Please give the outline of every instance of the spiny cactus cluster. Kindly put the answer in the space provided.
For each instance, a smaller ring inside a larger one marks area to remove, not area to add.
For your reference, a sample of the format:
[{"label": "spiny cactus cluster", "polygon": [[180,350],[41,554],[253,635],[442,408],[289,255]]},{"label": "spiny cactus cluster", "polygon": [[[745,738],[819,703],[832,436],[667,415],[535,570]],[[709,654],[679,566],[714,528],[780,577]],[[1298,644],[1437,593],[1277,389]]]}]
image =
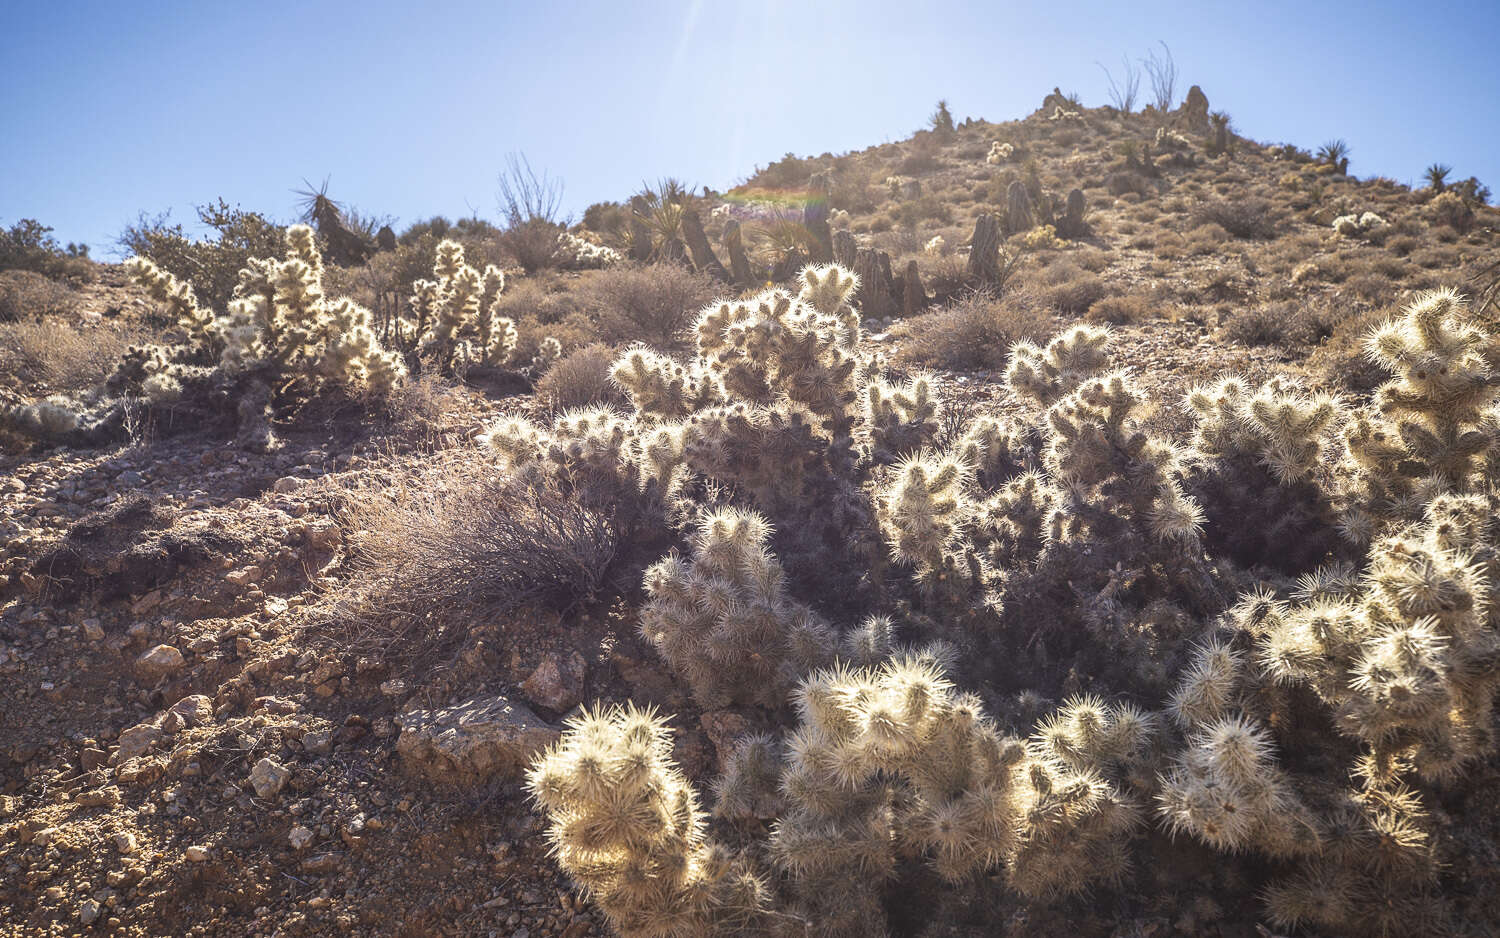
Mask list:
[{"label": "spiny cactus cluster", "polygon": [[1014,146],[1009,142],[993,141],[986,157],[986,164],[997,165],[1006,162],[1011,158],[1014,152]]},{"label": "spiny cactus cluster", "polygon": [[768,549],[769,525],[753,513],[727,508],[704,518],[693,540],[691,561],[671,556],[654,565],[646,572],[645,585],[651,600],[641,611],[641,632],[691,688],[695,699],[708,708],[735,703],[777,706],[803,675],[832,661],[836,633],[805,606],[787,597],[782,568]]},{"label": "spiny cactus cluster", "polygon": [[1217,383],[1192,389],[1184,403],[1198,425],[1192,442],[1195,455],[1189,486],[1206,510],[1209,545],[1244,564],[1265,564],[1297,574],[1317,565],[1335,547],[1335,509],[1331,492],[1334,470],[1340,458],[1336,435],[1347,414],[1342,404],[1330,395],[1309,393],[1290,379],[1274,378],[1253,390],[1239,377],[1226,377]]},{"label": "spiny cactus cluster", "polygon": [[614,266],[622,261],[622,255],[613,249],[569,232],[559,232],[555,257],[560,268],[568,270],[586,270],[601,269]]},{"label": "spiny cactus cluster", "polygon": [[1385,219],[1373,212],[1367,211],[1361,214],[1349,214],[1336,217],[1332,223],[1333,230],[1339,235],[1345,237],[1359,237],[1386,225]]},{"label": "spiny cactus cluster", "polygon": [[526,777],[530,793],[551,819],[548,835],[559,864],[597,904],[623,938],[680,938],[724,933],[721,929],[750,924],[766,903],[765,885],[747,864],[707,839],[696,793],[671,760],[671,730],[656,714],[630,706],[587,711],[570,720],[562,739],[538,758]]},{"label": "spiny cactus cluster", "polygon": [[[862,347],[853,276],[838,268],[809,268],[797,294],[775,290],[702,312],[695,355],[681,361],[642,346],[628,350],[612,369],[634,412],[579,411],[547,428],[512,419],[488,438],[513,472],[561,474],[582,489],[662,493],[689,537],[690,557],[665,557],[647,573],[642,629],[703,707],[758,707],[771,720],[790,697],[800,724],[744,742],[717,783],[717,817],[738,829],[739,861],[763,863],[758,910],[804,934],[881,934],[887,925],[879,886],[924,864],[955,890],[1005,887],[1028,902],[1048,902],[1130,876],[1133,837],[1144,827],[1224,853],[1231,875],[1266,881],[1265,912],[1277,926],[1352,935],[1441,934],[1452,918],[1437,886],[1440,835],[1423,786],[1450,785],[1492,749],[1493,707],[1500,676],[1500,556],[1495,525],[1496,343],[1451,293],[1426,294],[1369,339],[1370,353],[1395,373],[1365,410],[1287,379],[1222,379],[1187,394],[1193,439],[1180,443],[1145,428],[1150,405],[1128,372],[1112,371],[1106,331],[1080,325],[1042,345],[1016,343],[1005,376],[1013,417],[980,416],[951,427],[931,376],[892,380]],[[1008,682],[1007,660],[1062,686],[1065,703],[1049,715],[1036,692],[1020,690],[1034,728],[1025,742],[1002,733],[950,674]],[[819,596],[795,575],[836,552],[859,563],[861,592],[836,594],[851,620],[830,623],[801,601]],[[953,640],[964,650],[899,651],[888,611],[901,613],[902,630]],[[1102,695],[1129,689],[1138,706]]]},{"label": "spiny cactus cluster", "polygon": [[437,247],[432,280],[415,280],[410,302],[411,328],[420,354],[442,371],[450,371],[468,364],[499,366],[509,362],[516,348],[518,337],[513,320],[499,316],[497,311],[505,282],[504,273],[493,265],[487,265],[482,273],[466,263],[464,249],[457,241],[443,240]]},{"label": "spiny cactus cluster", "polygon": [[[350,299],[331,299],[322,292],[323,264],[311,227],[298,225],[287,228],[287,255],[284,260],[254,259],[241,271],[234,297],[223,314],[200,308],[190,288],[142,257],[131,258],[125,266],[133,279],[174,312],[196,350],[204,351],[220,371],[230,374],[264,369],[283,377],[296,376],[317,384],[325,382],[367,387],[378,393],[387,391],[406,375],[400,357],[382,348],[370,327],[371,314]],[[164,400],[182,394],[181,381],[170,372],[177,359],[160,368],[161,357],[128,358],[126,368],[140,367],[139,385]],[[131,373],[121,379],[133,383],[137,376]]]},{"label": "spiny cactus cluster", "polygon": [[262,448],[272,445],[268,413],[275,397],[294,393],[315,394],[329,386],[376,395],[386,394],[407,376],[402,357],[382,347],[372,328],[371,313],[348,298],[331,298],[323,292],[323,261],[310,227],[298,224],[287,229],[285,259],[252,259],[240,273],[233,297],[223,312],[202,307],[191,288],[143,257],[133,257],[124,264],[131,278],[167,308],[186,337],[185,344],[131,347],[98,393],[85,400],[54,399],[41,404],[0,410],[0,424],[51,440],[75,435],[81,442],[95,441],[120,430],[125,408],[121,396],[142,400],[148,405],[238,412],[241,441]]}]

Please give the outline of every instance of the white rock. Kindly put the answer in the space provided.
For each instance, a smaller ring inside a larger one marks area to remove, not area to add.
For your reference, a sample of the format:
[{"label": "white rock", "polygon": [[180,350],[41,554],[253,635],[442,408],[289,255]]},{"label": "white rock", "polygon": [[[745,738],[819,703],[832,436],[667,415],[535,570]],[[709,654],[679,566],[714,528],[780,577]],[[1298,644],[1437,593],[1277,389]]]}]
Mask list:
[{"label": "white rock", "polygon": [[267,756],[258,761],[249,774],[249,781],[259,798],[270,799],[278,795],[292,774],[290,770]]},{"label": "white rock", "polygon": [[209,847],[201,845],[193,845],[186,848],[184,855],[186,859],[190,862],[198,863],[205,862],[210,858],[211,852]]},{"label": "white rock", "polygon": [[313,832],[309,829],[299,825],[292,828],[288,835],[288,839],[293,849],[301,851],[313,840],[314,836]]},{"label": "white rock", "polygon": [[136,661],[136,669],[141,676],[150,679],[160,678],[176,672],[185,665],[185,659],[181,651],[171,645],[159,644],[144,652]]}]

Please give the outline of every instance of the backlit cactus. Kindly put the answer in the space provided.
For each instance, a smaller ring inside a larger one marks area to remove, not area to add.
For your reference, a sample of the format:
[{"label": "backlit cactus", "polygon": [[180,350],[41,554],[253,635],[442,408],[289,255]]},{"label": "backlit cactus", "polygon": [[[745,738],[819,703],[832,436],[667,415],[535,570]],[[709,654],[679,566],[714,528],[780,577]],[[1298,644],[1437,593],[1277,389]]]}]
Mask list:
[{"label": "backlit cactus", "polygon": [[746,862],[707,839],[696,794],[673,762],[670,728],[656,714],[632,706],[588,710],[569,720],[561,740],[538,757],[527,774],[527,789],[549,818],[548,836],[558,863],[601,910],[622,938],[686,938],[690,936],[731,934],[754,919],[767,903],[767,888]]},{"label": "backlit cactus", "polygon": [[467,264],[463,246],[454,240],[443,240],[437,247],[433,271],[434,280],[419,280],[413,283],[413,293],[409,305],[412,317],[411,327],[421,355],[433,361],[440,370],[449,371],[461,363],[497,366],[507,364],[514,354],[518,337],[513,321],[497,314],[499,299],[505,285],[503,272],[489,264],[482,273]]},{"label": "backlit cactus", "polygon": [[769,526],[756,514],[727,508],[705,517],[695,534],[691,560],[670,556],[648,569],[645,581],[651,600],[641,611],[641,632],[690,686],[696,699],[706,707],[745,702],[776,706],[803,675],[832,660],[836,634],[808,608],[787,596],[782,568],[768,550]]}]

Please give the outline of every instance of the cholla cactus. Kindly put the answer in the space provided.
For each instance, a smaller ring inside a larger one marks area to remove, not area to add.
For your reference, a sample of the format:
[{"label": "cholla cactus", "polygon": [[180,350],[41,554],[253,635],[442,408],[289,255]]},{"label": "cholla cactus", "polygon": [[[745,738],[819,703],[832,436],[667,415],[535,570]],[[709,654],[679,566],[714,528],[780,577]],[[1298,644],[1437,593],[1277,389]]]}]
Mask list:
[{"label": "cholla cactus", "polygon": [[613,382],[624,390],[639,414],[668,419],[683,419],[698,410],[723,402],[723,393],[714,375],[695,363],[684,365],[642,344],[627,349],[611,367],[610,376]]},{"label": "cholla cactus", "polygon": [[1157,812],[1172,835],[1191,834],[1217,850],[1230,853],[1253,848],[1273,857],[1291,857],[1314,852],[1320,847],[1319,831],[1311,814],[1294,794],[1289,778],[1274,764],[1272,743],[1267,730],[1243,715],[1230,715],[1196,723],[1186,746],[1161,784]]},{"label": "cholla cactus", "polygon": [[931,443],[938,433],[941,408],[932,388],[932,378],[926,375],[918,375],[908,380],[904,386],[894,386],[880,379],[871,380],[863,388],[865,406],[864,423],[870,436],[871,456],[877,462],[889,462],[903,454],[915,452]]},{"label": "cholla cactus", "polygon": [[1403,316],[1370,333],[1365,353],[1396,376],[1376,391],[1375,413],[1358,414],[1345,430],[1349,472],[1347,529],[1356,536],[1373,534],[1380,522],[1414,519],[1429,498],[1443,491],[1462,493],[1480,489],[1490,474],[1489,457],[1500,448],[1500,423],[1495,416],[1500,405],[1500,338],[1487,334],[1472,320],[1465,302],[1450,289],[1425,293],[1408,306]]},{"label": "cholla cactus", "polygon": [[956,574],[961,562],[955,554],[964,533],[962,529],[971,512],[965,490],[973,471],[965,461],[952,455],[921,451],[905,458],[894,467],[890,479],[877,494],[877,519],[895,561],[914,567],[920,581],[931,586]]},{"label": "cholla cactus", "polygon": [[1340,401],[1326,394],[1310,394],[1290,380],[1275,378],[1252,391],[1240,378],[1228,377],[1214,385],[1200,386],[1189,393],[1184,404],[1197,421],[1190,489],[1206,508],[1210,548],[1247,565],[1263,564],[1296,573],[1322,562],[1336,545],[1335,510],[1330,495],[1338,454],[1332,445],[1334,432],[1346,416]]},{"label": "cholla cactus", "polygon": [[926,255],[934,257],[942,256],[946,253],[947,244],[942,235],[938,234],[933,236],[929,241],[925,243],[923,250]]},{"label": "cholla cactus", "polygon": [[1140,428],[1134,416],[1143,404],[1127,375],[1118,373],[1088,380],[1070,396],[1054,405],[1047,414],[1051,432],[1043,460],[1052,478],[1076,491],[1098,489],[1117,506],[1117,514],[1162,542],[1196,543],[1202,519],[1201,509],[1178,485],[1181,453],[1169,443],[1150,436]]},{"label": "cholla cactus", "polygon": [[1336,933],[1381,936],[1442,936],[1462,933],[1435,882],[1439,870],[1431,819],[1415,792],[1402,788],[1373,787],[1345,793],[1334,807],[1320,854],[1305,861],[1297,874],[1273,883],[1264,893],[1268,918],[1279,927],[1311,926]]},{"label": "cholla cactus", "polygon": [[795,696],[802,723],[786,744],[786,765],[780,787],[788,809],[772,835],[772,855],[794,876],[806,915],[820,925],[821,934],[869,934],[881,931],[878,907],[871,908],[869,880],[890,876],[901,849],[925,856],[943,879],[959,883],[1003,863],[1011,873],[1011,885],[1028,896],[1046,897],[1083,891],[1090,883],[1120,875],[1124,862],[1123,841],[1139,822],[1136,810],[1100,777],[1032,757],[1020,741],[1000,735],[975,698],[957,693],[932,656],[904,655],[871,670],[838,670],[815,673]]},{"label": "cholla cactus", "polygon": [[560,741],[539,756],[528,771],[526,787],[550,818],[548,835],[559,864],[596,904],[623,938],[682,938],[735,933],[755,919],[768,902],[766,888],[747,863],[705,837],[704,820],[695,792],[671,760],[672,738],[668,725],[653,713],[629,707],[588,710],[570,720]]},{"label": "cholla cactus", "polygon": [[641,632],[688,683],[696,699],[706,707],[732,703],[780,704],[790,687],[806,673],[832,660],[835,633],[809,609],[786,596],[783,570],[767,548],[770,526],[754,513],[725,508],[704,518],[694,538],[691,562],[672,555],[649,568],[644,581],[651,600],[641,611]]},{"label": "cholla cactus", "polygon": [[992,165],[998,165],[1007,161],[1011,158],[1014,152],[1014,146],[1009,143],[998,141],[993,141],[986,157],[986,163]]},{"label": "cholla cactus", "polygon": [[539,376],[546,373],[562,356],[562,345],[555,337],[547,336],[540,341],[531,363],[530,368],[533,375]]},{"label": "cholla cactus", "polygon": [[1045,350],[1028,341],[1018,341],[1012,346],[1004,380],[1010,390],[1019,396],[1030,398],[1043,405],[1049,405],[1070,393],[1088,377],[1105,367],[1108,361],[1106,350],[1109,340],[1108,332],[1102,328],[1080,325],[1051,339]]},{"label": "cholla cactus", "polygon": [[513,321],[498,315],[499,300],[505,285],[503,272],[489,264],[482,273],[467,264],[463,246],[454,240],[443,240],[437,247],[433,271],[435,279],[414,281],[410,306],[413,318],[412,331],[424,356],[435,361],[440,369],[449,370],[471,359],[479,364],[496,366],[506,364],[513,355],[518,339]]},{"label": "cholla cactus", "polygon": [[[323,265],[310,227],[296,224],[287,230],[287,258],[282,261],[255,259],[241,273],[235,296],[226,312],[208,321],[208,314],[196,305],[190,289],[139,257],[128,263],[132,276],[155,296],[165,296],[198,343],[217,357],[219,370],[229,374],[271,369],[283,376],[300,375],[313,381],[366,387],[378,393],[387,391],[406,376],[401,359],[382,348],[371,327],[370,313],[348,299],[328,299],[322,288]],[[169,393],[177,379],[169,375],[156,381],[160,393]],[[141,360],[134,364],[148,370],[147,376],[162,374],[166,369]]]},{"label": "cholla cactus", "polygon": [[1260,665],[1276,680],[1310,685],[1333,709],[1340,729],[1369,746],[1364,773],[1382,783],[1409,769],[1428,779],[1444,779],[1492,748],[1491,715],[1500,674],[1491,664],[1500,658],[1500,639],[1493,610],[1496,591],[1493,528],[1494,498],[1443,496],[1430,505],[1423,525],[1382,539],[1371,548],[1369,569],[1358,595],[1319,599],[1287,608],[1261,640]]},{"label": "cholla cactus", "polygon": [[560,268],[570,270],[586,270],[601,269],[621,263],[622,257],[616,250],[563,230],[558,236],[556,255]]},{"label": "cholla cactus", "polygon": [[137,256],[127,259],[124,265],[125,272],[137,283],[143,287],[152,298],[166,305],[181,328],[185,330],[194,342],[209,342],[216,318],[212,311],[200,306],[191,286],[178,280],[146,258]]},{"label": "cholla cactus", "polygon": [[1333,220],[1332,227],[1336,234],[1345,237],[1360,237],[1377,228],[1384,226],[1386,222],[1383,218],[1374,212],[1367,211],[1361,214],[1352,214],[1340,215]]}]

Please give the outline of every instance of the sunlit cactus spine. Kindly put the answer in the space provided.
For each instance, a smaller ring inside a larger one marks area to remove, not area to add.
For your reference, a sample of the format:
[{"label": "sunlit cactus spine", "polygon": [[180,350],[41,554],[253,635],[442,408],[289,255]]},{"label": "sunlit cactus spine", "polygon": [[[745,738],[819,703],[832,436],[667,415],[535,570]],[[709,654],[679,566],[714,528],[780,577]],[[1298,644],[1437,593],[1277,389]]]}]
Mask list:
[{"label": "sunlit cactus spine", "polygon": [[613,364],[610,371],[611,380],[625,391],[638,414],[659,418],[675,419],[685,417],[698,410],[721,402],[722,394],[714,377],[695,365],[685,365],[644,345],[635,345],[626,350]]},{"label": "sunlit cactus spine", "polygon": [[530,364],[532,375],[539,376],[544,374],[562,358],[562,347],[560,341],[554,337],[547,336],[540,341]]},{"label": "sunlit cactus spine", "polygon": [[124,266],[126,273],[154,299],[166,305],[179,326],[195,341],[208,341],[216,318],[213,311],[200,306],[191,285],[177,279],[144,257],[135,256],[126,260]]},{"label": "sunlit cactus spine", "polygon": [[1203,519],[1201,508],[1180,487],[1182,453],[1171,443],[1151,436],[1140,426],[1137,415],[1144,403],[1132,382],[1122,372],[1089,379],[1048,411],[1049,436],[1043,462],[1054,481],[1077,492],[1098,491],[1127,522],[1161,542],[1196,543]]},{"label": "sunlit cactus spine", "polygon": [[1315,819],[1294,794],[1290,781],[1274,763],[1274,747],[1267,729],[1237,713],[1202,722],[1188,735],[1187,745],[1163,779],[1157,798],[1159,818],[1173,835],[1188,834],[1218,850],[1231,853],[1253,849],[1273,857],[1291,857],[1317,851],[1321,840]]},{"label": "sunlit cactus spine", "polygon": [[1464,493],[1481,489],[1490,477],[1490,457],[1500,446],[1500,422],[1494,418],[1500,394],[1500,338],[1481,329],[1463,298],[1450,289],[1425,292],[1406,307],[1404,314],[1373,331],[1366,340],[1366,356],[1395,375],[1376,391],[1373,412],[1352,420],[1345,433],[1351,478],[1349,531],[1356,536],[1374,536],[1380,523],[1415,519],[1429,498],[1446,491]]},{"label": "sunlit cactus spine", "polygon": [[758,514],[736,509],[724,509],[705,516],[693,538],[691,559],[669,556],[647,570],[644,586],[651,598],[641,612],[640,630],[691,688],[695,698],[706,707],[734,704],[778,705],[801,676],[832,660],[836,633],[810,609],[787,596],[782,568],[767,547],[771,528]]},{"label": "sunlit cactus spine", "polygon": [[1042,405],[1049,405],[1069,394],[1086,379],[1107,366],[1109,334],[1105,329],[1084,325],[1079,325],[1053,338],[1044,349],[1028,341],[1017,341],[1012,347],[1005,375],[1005,383],[1016,395],[1034,400]]},{"label": "sunlit cactus spine", "polygon": [[558,863],[597,906],[622,938],[680,938],[733,934],[751,923],[767,904],[767,888],[746,862],[707,839],[697,795],[672,760],[672,734],[666,723],[653,713],[630,706],[588,710],[569,720],[562,738],[534,761],[527,775],[527,789],[549,818],[548,837]]},{"label": "sunlit cactus spine", "polygon": [[938,434],[941,406],[928,375],[917,375],[901,386],[894,386],[880,379],[871,380],[864,387],[864,423],[870,438],[871,456],[877,462],[889,462],[928,446]]}]

